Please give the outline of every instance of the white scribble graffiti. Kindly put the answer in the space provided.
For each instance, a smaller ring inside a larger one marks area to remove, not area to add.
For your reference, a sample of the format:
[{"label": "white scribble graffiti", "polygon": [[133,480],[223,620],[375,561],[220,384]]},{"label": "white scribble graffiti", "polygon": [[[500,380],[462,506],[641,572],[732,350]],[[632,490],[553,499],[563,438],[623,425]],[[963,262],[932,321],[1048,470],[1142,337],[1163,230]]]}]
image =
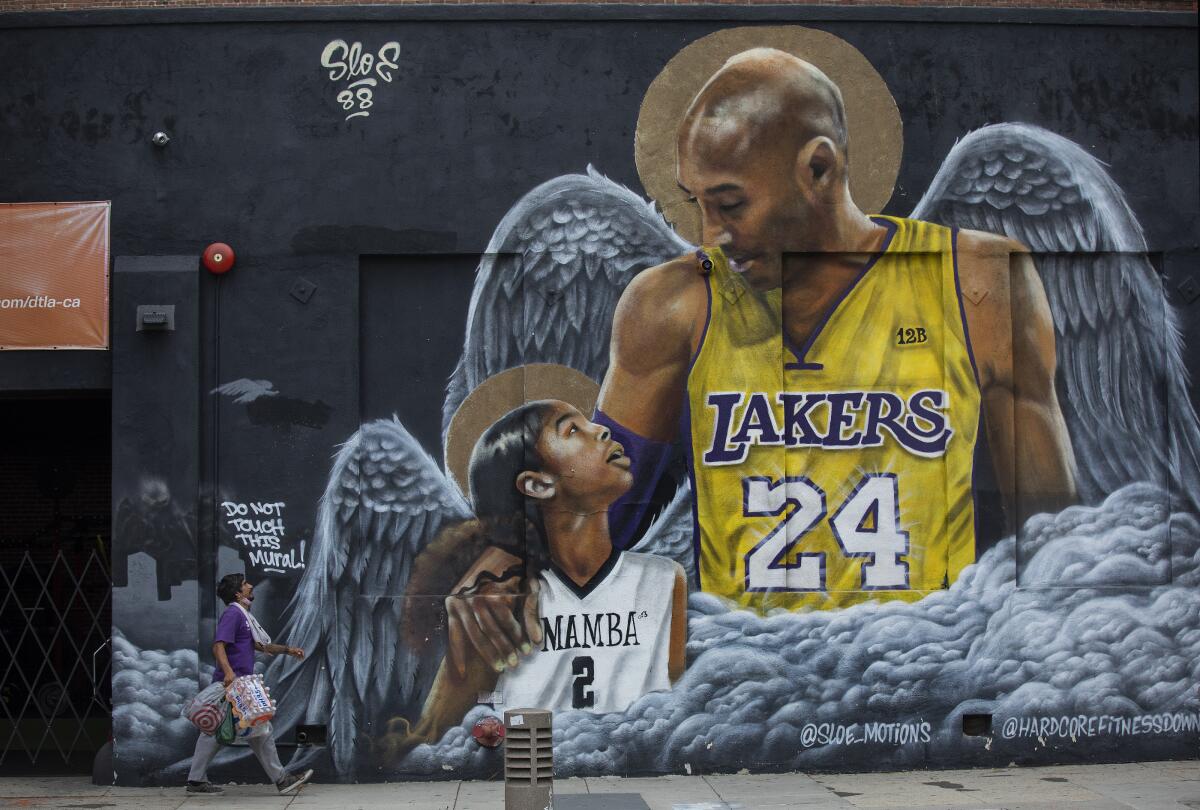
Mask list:
[{"label": "white scribble graffiti", "polygon": [[1056,737],[1074,739],[1082,737],[1111,736],[1132,736],[1154,734],[1186,734],[1200,731],[1200,714],[1177,712],[1133,716],[1093,715],[1046,717],[1008,717],[1001,727],[1002,738],[1011,739],[1026,737],[1043,739]]},{"label": "white scribble graffiti", "polygon": [[374,104],[374,93],[380,82],[391,83],[393,79],[393,71],[397,68],[401,47],[397,41],[386,42],[373,54],[365,50],[360,42],[348,43],[340,38],[327,43],[321,54],[321,66],[327,69],[330,81],[337,83],[348,82],[337,94],[336,99],[346,113],[345,120],[357,117],[368,117]]},{"label": "white scribble graffiti", "polygon": [[266,573],[283,573],[305,569],[305,541],[301,540],[297,548],[284,549],[282,545],[286,534],[286,527],[282,515],[286,504],[282,502],[240,502],[224,501],[221,505],[224,511],[225,520],[235,539],[248,551],[249,561]]},{"label": "white scribble graffiti", "polygon": [[802,747],[807,748],[829,745],[858,745],[874,743],[897,746],[915,743],[928,743],[931,738],[932,725],[928,721],[920,720],[916,722],[902,723],[875,722],[846,724],[824,723],[819,724],[809,723],[802,726],[799,740]]}]

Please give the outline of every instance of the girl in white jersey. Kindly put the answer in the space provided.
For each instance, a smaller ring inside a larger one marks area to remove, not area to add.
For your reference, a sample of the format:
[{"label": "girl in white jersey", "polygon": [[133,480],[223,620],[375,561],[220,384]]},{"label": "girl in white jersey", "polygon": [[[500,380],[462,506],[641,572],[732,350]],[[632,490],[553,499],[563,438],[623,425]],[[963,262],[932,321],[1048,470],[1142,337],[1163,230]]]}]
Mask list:
[{"label": "girl in white jersey", "polygon": [[[411,731],[404,720],[395,720],[377,750],[383,759],[393,761],[414,744],[438,739],[447,728],[458,724],[481,692],[493,692],[498,705],[555,710],[622,711],[646,692],[669,688],[683,671],[686,636],[686,578],[680,565],[666,558],[615,549],[610,540],[607,508],[631,486],[630,462],[607,428],[590,422],[573,406],[555,399],[527,403],[505,414],[480,437],[472,453],[469,473],[472,502],[478,520],[444,533],[418,561],[410,585],[410,593],[437,593],[435,582],[457,582],[463,571],[454,570],[475,560],[486,546],[502,546],[523,560],[532,598],[537,598],[542,631],[541,645],[519,663],[470,661],[462,677],[443,660],[419,722]],[[428,633],[428,611],[410,610],[409,639]]]}]

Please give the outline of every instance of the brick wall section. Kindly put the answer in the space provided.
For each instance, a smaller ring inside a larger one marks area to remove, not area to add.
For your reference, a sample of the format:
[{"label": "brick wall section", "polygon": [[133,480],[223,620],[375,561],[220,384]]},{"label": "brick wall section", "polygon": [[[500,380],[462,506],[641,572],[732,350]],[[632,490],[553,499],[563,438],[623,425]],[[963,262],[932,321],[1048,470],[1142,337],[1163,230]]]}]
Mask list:
[{"label": "brick wall section", "polygon": [[[340,0],[182,0],[0,0],[0,13],[16,11],[65,11],[90,9],[234,7],[348,5],[474,5],[491,3],[495,0],[354,0],[353,4]],[[808,5],[855,6],[997,7],[1040,9],[1080,9],[1130,11],[1197,11],[1197,0],[942,0],[935,2],[922,0],[806,0]],[[795,0],[707,0],[724,5],[767,5],[796,2]],[[645,0],[549,0],[577,4],[619,4],[646,5]],[[654,0],[661,4],[692,5],[691,0]]]}]

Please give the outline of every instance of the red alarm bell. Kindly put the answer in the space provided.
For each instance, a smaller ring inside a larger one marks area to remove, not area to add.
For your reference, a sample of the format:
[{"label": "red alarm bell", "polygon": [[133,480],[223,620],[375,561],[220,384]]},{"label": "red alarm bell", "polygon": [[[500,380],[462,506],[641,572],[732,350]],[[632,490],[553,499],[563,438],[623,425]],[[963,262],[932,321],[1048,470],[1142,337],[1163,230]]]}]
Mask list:
[{"label": "red alarm bell", "polygon": [[233,249],[227,244],[218,242],[209,245],[204,251],[202,257],[203,263],[208,270],[215,274],[222,274],[228,272],[234,266],[235,256]]},{"label": "red alarm bell", "polygon": [[472,730],[472,736],[479,745],[490,748],[498,747],[505,739],[506,731],[502,721],[496,716],[487,716],[476,722]]}]

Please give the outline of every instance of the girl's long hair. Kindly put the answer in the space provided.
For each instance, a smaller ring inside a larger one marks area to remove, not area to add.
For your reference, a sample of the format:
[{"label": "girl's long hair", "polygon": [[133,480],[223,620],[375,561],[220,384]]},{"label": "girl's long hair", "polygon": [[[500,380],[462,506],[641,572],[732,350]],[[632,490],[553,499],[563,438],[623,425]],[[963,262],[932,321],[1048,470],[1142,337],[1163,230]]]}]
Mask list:
[{"label": "girl's long hair", "polygon": [[416,559],[406,594],[410,599],[405,611],[404,634],[409,645],[422,646],[446,623],[444,600],[488,546],[497,546],[523,560],[523,569],[505,575],[522,575],[528,580],[539,575],[550,563],[541,513],[533,500],[521,494],[516,487],[517,476],[524,471],[540,472],[543,463],[535,447],[554,404],[545,400],[528,402],[508,412],[487,429],[476,443],[470,459],[468,476],[475,519],[443,529]]}]

